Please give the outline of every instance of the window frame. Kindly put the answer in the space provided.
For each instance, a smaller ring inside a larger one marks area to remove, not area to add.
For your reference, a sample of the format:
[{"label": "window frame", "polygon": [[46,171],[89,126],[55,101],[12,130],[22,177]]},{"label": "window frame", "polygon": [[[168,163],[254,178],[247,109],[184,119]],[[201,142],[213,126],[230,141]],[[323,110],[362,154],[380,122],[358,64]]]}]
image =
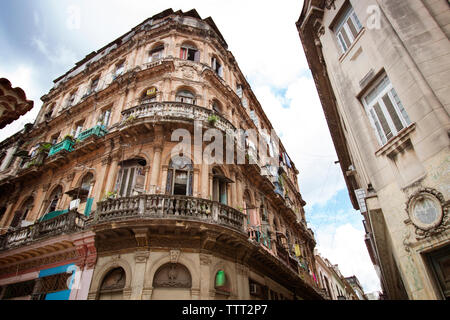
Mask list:
[{"label": "window frame", "polygon": [[[393,138],[397,136],[399,132],[411,125],[412,123],[399,97],[388,76],[384,74],[376,81],[362,97],[361,100],[367,115],[370,123],[374,130],[378,141],[381,146],[385,145]],[[402,128],[398,129],[383,99],[387,96],[397,117],[400,121]],[[380,110],[385,119],[388,126],[389,132],[386,132],[382,122],[379,117],[379,112]],[[378,104],[379,108],[378,112],[374,107]],[[373,97],[369,98],[372,94],[376,94]]]},{"label": "window frame", "polygon": [[[334,28],[333,29],[336,39],[341,50],[341,54],[345,54],[351,47],[363,29],[363,27],[352,6],[350,4],[346,10],[341,14]],[[355,29],[356,34],[353,33],[348,23],[349,19],[350,19]],[[346,44],[346,38],[350,42]]]}]

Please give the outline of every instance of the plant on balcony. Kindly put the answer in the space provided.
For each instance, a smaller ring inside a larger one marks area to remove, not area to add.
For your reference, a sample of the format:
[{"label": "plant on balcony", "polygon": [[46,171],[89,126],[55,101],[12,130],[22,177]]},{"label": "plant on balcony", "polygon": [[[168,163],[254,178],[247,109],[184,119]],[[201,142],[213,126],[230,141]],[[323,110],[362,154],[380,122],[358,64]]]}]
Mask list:
[{"label": "plant on balcony", "polygon": [[218,121],[218,117],[215,115],[211,115],[210,117],[209,115],[207,122],[208,120],[208,123],[212,126],[214,126],[217,121]]},{"label": "plant on balcony", "polygon": [[125,126],[126,125],[131,123],[136,119],[135,116],[131,115],[129,116],[128,116],[126,120],[124,122]]},{"label": "plant on balcony", "polygon": [[68,134],[68,135],[65,136],[63,140],[70,140],[74,141],[74,137],[73,136]]},{"label": "plant on balcony", "polygon": [[52,144],[50,143],[42,143],[39,147],[38,152],[41,154],[46,153],[44,154],[48,153],[52,146]]},{"label": "plant on balcony", "polygon": [[117,192],[115,191],[110,191],[108,192],[107,192],[103,198],[103,200],[110,199],[116,199],[117,197]]}]

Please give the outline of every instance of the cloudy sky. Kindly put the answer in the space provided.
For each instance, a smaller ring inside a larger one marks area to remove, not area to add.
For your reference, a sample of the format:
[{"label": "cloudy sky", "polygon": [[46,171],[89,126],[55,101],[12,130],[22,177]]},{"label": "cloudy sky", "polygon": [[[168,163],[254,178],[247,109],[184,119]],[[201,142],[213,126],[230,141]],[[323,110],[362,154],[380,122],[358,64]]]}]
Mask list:
[{"label": "cloudy sky", "polygon": [[352,208],[339,165],[334,164],[337,158],[314,84],[303,51],[295,25],[303,4],[303,0],[284,0],[275,2],[266,0],[230,0],[226,1],[210,0],[104,0],[16,0],[2,2],[0,18],[0,77],[7,77],[14,86],[20,86],[35,103],[33,110],[15,122],[0,131],[0,141],[23,128],[25,123],[33,122],[42,104],[40,97],[49,91],[55,79],[73,67],[76,62],[120,36],[147,18],[168,8],[185,11],[195,8],[202,18],[211,16],[222,33],[256,95],[300,172],[299,181],[301,192],[307,204],[306,211],[308,224],[314,230],[320,253],[339,267],[344,276],[357,275],[366,292],[380,291],[379,282],[364,243],[364,232],[361,214]]}]

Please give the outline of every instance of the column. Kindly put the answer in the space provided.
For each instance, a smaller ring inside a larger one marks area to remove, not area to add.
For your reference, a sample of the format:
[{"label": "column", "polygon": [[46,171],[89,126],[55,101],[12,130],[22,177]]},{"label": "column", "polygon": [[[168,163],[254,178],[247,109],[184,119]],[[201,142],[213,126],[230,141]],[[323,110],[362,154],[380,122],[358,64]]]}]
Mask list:
[{"label": "column", "polygon": [[193,171],[193,196],[196,197],[201,197],[201,193],[199,189],[199,174],[200,170],[198,168],[194,168]]},{"label": "column", "polygon": [[118,164],[119,162],[117,158],[113,158],[109,169],[105,186],[105,193],[107,192],[111,192],[114,190],[114,186],[118,169]]},{"label": "column", "polygon": [[201,194],[202,198],[207,199],[209,199],[209,165],[203,161],[201,167]]},{"label": "column", "polygon": [[236,208],[240,205],[238,204],[237,189],[237,183],[236,174],[234,171],[232,174],[232,178],[234,182],[234,183],[231,184],[231,193],[230,206]]},{"label": "column", "polygon": [[135,254],[135,262],[131,287],[132,287],[132,291],[131,295],[130,300],[142,300],[143,296],[144,280],[146,268],[146,264],[149,256],[149,251],[144,251],[138,250]]},{"label": "column", "polygon": [[162,148],[159,146],[155,147],[154,148],[154,154],[151,168],[150,183],[149,189],[151,194],[155,194],[157,188],[159,175],[161,168],[161,162]]}]

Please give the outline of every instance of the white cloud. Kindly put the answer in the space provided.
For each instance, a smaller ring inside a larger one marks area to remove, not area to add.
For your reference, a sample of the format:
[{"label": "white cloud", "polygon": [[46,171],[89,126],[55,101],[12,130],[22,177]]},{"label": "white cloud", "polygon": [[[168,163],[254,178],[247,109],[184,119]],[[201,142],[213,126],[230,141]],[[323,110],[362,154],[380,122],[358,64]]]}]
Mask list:
[{"label": "white cloud", "polygon": [[72,67],[77,60],[75,53],[63,45],[54,45],[51,50],[48,49],[48,45],[44,40],[40,38],[34,37],[32,40],[32,44],[54,65],[67,68],[68,69]]},{"label": "white cloud", "polygon": [[350,224],[345,224],[336,228],[336,225],[331,224],[321,228],[315,234],[318,244],[317,248],[320,254],[328,259],[332,264],[337,264],[343,276],[348,277],[353,275],[357,276],[366,293],[380,291],[380,283],[364,243],[364,232],[355,228]]}]

